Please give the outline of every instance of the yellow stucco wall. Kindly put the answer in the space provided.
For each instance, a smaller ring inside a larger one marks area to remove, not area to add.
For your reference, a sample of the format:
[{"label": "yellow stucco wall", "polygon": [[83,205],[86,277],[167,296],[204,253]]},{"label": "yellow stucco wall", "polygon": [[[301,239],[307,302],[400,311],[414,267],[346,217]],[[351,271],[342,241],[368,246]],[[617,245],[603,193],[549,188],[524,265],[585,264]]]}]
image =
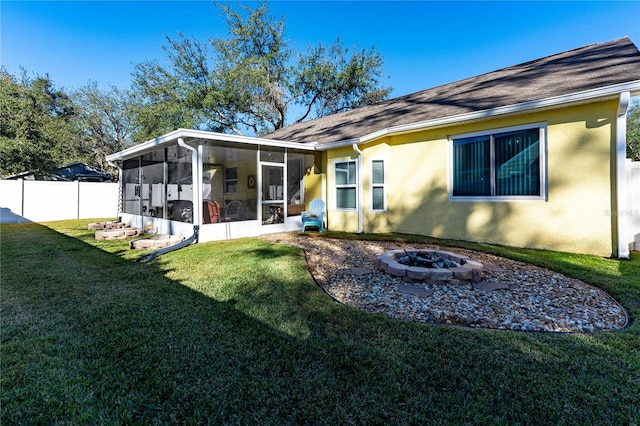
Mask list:
[{"label": "yellow stucco wall", "polygon": [[322,157],[322,153],[318,153],[314,161],[310,164],[306,164],[308,168],[304,178],[305,203],[305,207],[308,208],[309,202],[315,199],[323,199],[322,191],[323,189],[323,180]]},{"label": "yellow stucco wall", "polygon": [[[397,232],[493,243],[514,246],[540,248],[609,256],[612,252],[612,198],[613,159],[610,155],[614,141],[617,104],[615,100],[492,120],[383,138],[359,147],[363,152],[361,174],[365,232]],[[546,123],[547,200],[489,201],[462,201],[449,199],[449,136],[505,128],[532,123]],[[335,210],[334,160],[356,159],[351,147],[327,151],[327,204],[330,229],[355,233],[358,223],[357,212]],[[370,176],[371,162],[375,159],[385,160],[387,212],[371,212]]]}]

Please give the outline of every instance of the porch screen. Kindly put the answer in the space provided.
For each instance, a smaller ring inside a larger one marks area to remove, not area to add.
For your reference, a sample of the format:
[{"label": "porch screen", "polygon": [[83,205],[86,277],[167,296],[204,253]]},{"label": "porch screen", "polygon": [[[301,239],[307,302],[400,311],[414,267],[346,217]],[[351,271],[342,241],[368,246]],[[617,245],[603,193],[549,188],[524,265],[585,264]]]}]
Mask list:
[{"label": "porch screen", "polygon": [[454,139],[453,148],[453,196],[539,196],[541,192],[540,171],[540,128],[536,128],[458,139]]}]

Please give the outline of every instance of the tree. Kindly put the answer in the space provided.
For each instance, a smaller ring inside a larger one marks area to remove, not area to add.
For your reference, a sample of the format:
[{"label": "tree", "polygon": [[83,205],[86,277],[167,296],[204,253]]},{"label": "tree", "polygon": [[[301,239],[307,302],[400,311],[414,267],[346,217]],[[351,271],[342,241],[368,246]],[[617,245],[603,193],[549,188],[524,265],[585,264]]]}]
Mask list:
[{"label": "tree", "polygon": [[113,86],[106,92],[99,89],[96,82],[90,82],[86,85],[74,92],[71,96],[76,106],[79,134],[83,146],[92,153],[92,164],[97,165],[106,170],[109,168],[105,158],[108,155],[122,150],[132,144],[132,138],[135,128],[131,118],[132,108],[129,92],[121,90]]},{"label": "tree", "polygon": [[57,166],[65,162],[85,157],[87,153],[77,142],[77,129],[75,125],[75,107],[66,93],[62,90],[56,89],[53,82],[48,75],[29,78],[23,68],[20,80],[8,73],[5,69],[0,69],[0,175],[8,175],[30,170],[37,174],[48,174]]},{"label": "tree", "polygon": [[208,45],[179,33],[178,39],[166,38],[168,44],[163,47],[167,55],[168,66],[161,65],[157,60],[136,64],[134,71],[133,91],[136,98],[135,119],[140,128],[139,137],[148,138],[182,127],[240,134],[248,131],[256,135],[263,135],[285,126],[298,106],[299,115],[293,119],[297,122],[381,101],[387,98],[391,89],[381,85],[383,59],[375,48],[350,53],[338,39],[333,45],[312,47],[304,54],[295,52],[285,41],[285,19],[274,19],[265,2],[254,10],[246,7],[239,11],[226,4],[219,5],[228,27],[229,38],[209,39]]},{"label": "tree", "polygon": [[640,161],[640,99],[636,98],[632,103],[627,114],[627,157],[635,161]]}]

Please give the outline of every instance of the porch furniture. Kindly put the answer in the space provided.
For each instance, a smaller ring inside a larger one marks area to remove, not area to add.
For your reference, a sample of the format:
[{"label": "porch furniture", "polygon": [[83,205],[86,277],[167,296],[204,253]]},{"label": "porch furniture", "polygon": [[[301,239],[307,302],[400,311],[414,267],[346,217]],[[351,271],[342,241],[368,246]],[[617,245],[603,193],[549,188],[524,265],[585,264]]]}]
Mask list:
[{"label": "porch furniture", "polygon": [[203,223],[207,224],[220,222],[220,205],[216,201],[208,200],[203,200]]},{"label": "porch furniture", "polygon": [[323,232],[324,228],[325,204],[321,199],[313,199],[309,204],[309,211],[305,211],[301,213],[302,227],[302,232],[304,232],[307,227],[317,227],[319,230],[319,232]]},{"label": "porch furniture", "polygon": [[241,215],[241,208],[242,204],[239,200],[235,200],[229,202],[226,207],[225,212],[225,221],[237,221],[241,220],[240,213]]},{"label": "porch furniture", "polygon": [[287,215],[290,216],[294,216],[301,215],[305,208],[304,204],[291,204],[287,206]]}]

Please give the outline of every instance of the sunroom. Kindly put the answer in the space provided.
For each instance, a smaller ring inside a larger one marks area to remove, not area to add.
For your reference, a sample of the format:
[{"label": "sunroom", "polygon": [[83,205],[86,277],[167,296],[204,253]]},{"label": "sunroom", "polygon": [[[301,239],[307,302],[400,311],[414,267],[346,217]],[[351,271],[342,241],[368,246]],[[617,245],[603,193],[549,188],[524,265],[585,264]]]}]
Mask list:
[{"label": "sunroom", "polygon": [[121,195],[121,220],[131,226],[162,234],[192,236],[196,224],[199,228],[199,241],[221,240],[301,229],[300,214],[311,199],[320,197],[320,175],[315,173],[317,157],[313,145],[294,143],[192,130],[180,129],[159,137],[106,157],[108,161],[120,169]]}]

